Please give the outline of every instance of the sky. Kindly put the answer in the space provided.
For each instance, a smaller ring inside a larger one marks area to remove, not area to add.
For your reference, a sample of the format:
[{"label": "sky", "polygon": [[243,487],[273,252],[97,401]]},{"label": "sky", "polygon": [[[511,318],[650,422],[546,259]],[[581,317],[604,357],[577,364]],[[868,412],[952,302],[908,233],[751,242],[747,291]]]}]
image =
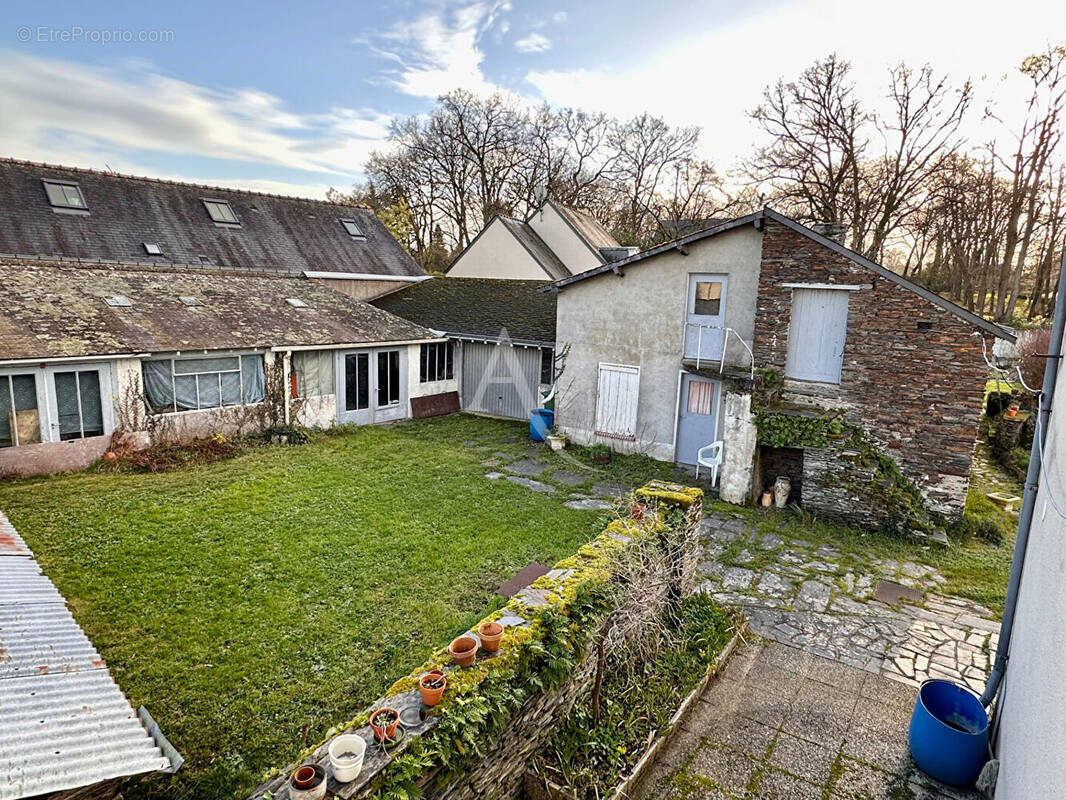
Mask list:
[{"label": "sky", "polygon": [[[934,0],[771,2],[592,0],[581,2],[502,0],[316,0],[155,3],[97,0],[93,3],[5,0],[0,11],[0,156],[314,197],[358,181],[368,153],[383,148],[391,120],[430,111],[437,95],[459,87],[483,94],[502,89],[528,101],[600,111],[623,118],[649,111],[676,125],[700,125],[704,156],[725,172],[749,151],[758,135],[747,118],[765,86],[799,71],[832,51],[851,62],[861,95],[876,104],[884,95],[886,70],[901,61],[974,81],[981,107],[990,102],[1009,128],[1025,88],[1014,74],[1021,57],[1066,39],[1066,4],[1047,0],[950,2]],[[987,134],[977,112],[970,133],[978,138]]]}]

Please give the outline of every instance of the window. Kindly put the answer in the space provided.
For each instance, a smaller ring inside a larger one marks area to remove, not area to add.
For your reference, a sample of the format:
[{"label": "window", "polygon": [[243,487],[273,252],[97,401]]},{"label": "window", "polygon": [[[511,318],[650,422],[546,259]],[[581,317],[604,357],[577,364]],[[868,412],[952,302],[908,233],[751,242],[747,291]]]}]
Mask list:
[{"label": "window", "polygon": [[618,439],[635,440],[639,383],[639,367],[622,365],[599,364],[599,374],[595,434]]},{"label": "window", "polygon": [[287,298],[286,303],[290,306],[294,308],[306,308],[308,307],[307,303],[302,300],[298,298]]},{"label": "window", "polygon": [[113,295],[111,296],[105,296],[103,299],[107,306],[123,308],[132,306],[131,300],[123,295]]},{"label": "window", "polygon": [[539,380],[540,384],[550,385],[554,383],[554,351],[545,347],[541,352],[540,378]]},{"label": "window", "polygon": [[264,399],[265,377],[262,354],[249,355],[143,361],[143,379],[147,401],[152,412],[157,413],[203,409],[259,403]]},{"label": "window", "polygon": [[103,435],[104,431],[100,384],[100,374],[98,370],[60,371],[54,373],[54,382],[59,430],[59,439],[63,441]]},{"label": "window", "polygon": [[147,254],[152,255],[158,256],[163,254],[160,244],[144,242],[143,246]]},{"label": "window", "polygon": [[352,238],[362,240],[366,238],[355,219],[339,219],[340,222],[346,231]]},{"label": "window", "polygon": [[87,206],[79,186],[73,183],[67,183],[45,180],[43,182],[48,199],[51,205],[56,208],[69,209],[87,210]]},{"label": "window", "polygon": [[399,404],[400,394],[399,351],[394,350],[377,352],[377,364],[378,368],[377,383],[377,406],[382,407]]},{"label": "window", "polygon": [[694,303],[692,313],[700,315],[713,316],[719,316],[721,308],[722,286],[721,281],[698,281],[695,288]]},{"label": "window", "polygon": [[334,353],[329,350],[293,351],[291,364],[293,379],[295,381],[294,396],[301,398],[316,396],[333,395],[335,391],[334,380]]},{"label": "window", "polygon": [[786,366],[786,377],[798,380],[836,384],[840,382],[847,323],[849,290],[817,288],[794,288],[788,337],[788,352]]},{"label": "window", "polygon": [[346,354],[345,359],[345,410],[350,411],[364,410],[369,408],[369,384],[370,380],[369,365],[369,353]]},{"label": "window", "polygon": [[203,203],[210,217],[214,222],[227,225],[240,225],[239,221],[231,207],[228,201],[220,200],[203,199]]},{"label": "window", "polygon": [[197,296],[180,296],[179,299],[182,304],[188,307],[202,307],[204,304]]},{"label": "window", "polygon": [[42,442],[38,406],[36,380],[34,374],[17,374],[13,375],[0,375],[0,448]]},{"label": "window", "polygon": [[453,379],[453,350],[451,341],[445,342],[425,343],[420,346],[420,383],[448,380]]}]

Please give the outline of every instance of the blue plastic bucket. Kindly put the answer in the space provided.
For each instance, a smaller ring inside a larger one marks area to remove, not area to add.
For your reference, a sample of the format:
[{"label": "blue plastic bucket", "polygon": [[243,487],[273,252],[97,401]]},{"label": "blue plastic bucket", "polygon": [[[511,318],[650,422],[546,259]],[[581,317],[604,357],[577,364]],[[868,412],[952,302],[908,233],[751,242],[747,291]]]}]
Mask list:
[{"label": "blue plastic bucket", "polygon": [[978,697],[966,688],[946,680],[930,679],[921,685],[909,728],[909,743],[912,756],[919,767],[930,776],[943,783],[959,787],[969,787],[973,785],[988,757],[988,716]]},{"label": "blue plastic bucket", "polygon": [[554,411],[544,408],[533,409],[530,414],[530,425],[529,427],[531,439],[536,442],[544,442],[554,423]]}]

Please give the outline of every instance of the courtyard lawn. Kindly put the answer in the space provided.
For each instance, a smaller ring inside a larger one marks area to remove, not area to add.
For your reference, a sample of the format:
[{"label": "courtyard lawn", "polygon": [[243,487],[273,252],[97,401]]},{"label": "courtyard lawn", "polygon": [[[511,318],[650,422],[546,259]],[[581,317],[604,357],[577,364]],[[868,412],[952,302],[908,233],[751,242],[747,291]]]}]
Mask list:
[{"label": "courtyard lawn", "polygon": [[523,426],[464,416],[381,428],[369,427],[316,436],[309,446],[256,448],[232,460],[163,474],[90,472],[0,483],[0,503],[62,593],[135,706],[144,703],[188,762],[176,778],[160,775],[126,795],[195,798],[242,797],[257,785],[266,770],[284,765],[301,749],[302,727],[311,745],[331,726],[353,716],[392,684],[494,606],[494,588],[532,560],[550,565],[598,533],[603,513],[566,509],[559,500],[504,481],[485,480],[482,462],[502,449],[521,455]]}]

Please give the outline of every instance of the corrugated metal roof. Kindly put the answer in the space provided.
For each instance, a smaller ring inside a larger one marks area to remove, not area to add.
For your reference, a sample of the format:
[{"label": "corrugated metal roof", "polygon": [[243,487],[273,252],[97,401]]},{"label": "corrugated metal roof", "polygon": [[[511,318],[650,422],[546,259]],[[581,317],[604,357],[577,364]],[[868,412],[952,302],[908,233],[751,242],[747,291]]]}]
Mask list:
[{"label": "corrugated metal roof", "polygon": [[108,672],[106,665],[67,609],[63,597],[42,572],[31,552],[3,514],[0,512],[0,800],[12,800],[94,784],[107,779],[153,771],[169,771],[172,765]]}]

